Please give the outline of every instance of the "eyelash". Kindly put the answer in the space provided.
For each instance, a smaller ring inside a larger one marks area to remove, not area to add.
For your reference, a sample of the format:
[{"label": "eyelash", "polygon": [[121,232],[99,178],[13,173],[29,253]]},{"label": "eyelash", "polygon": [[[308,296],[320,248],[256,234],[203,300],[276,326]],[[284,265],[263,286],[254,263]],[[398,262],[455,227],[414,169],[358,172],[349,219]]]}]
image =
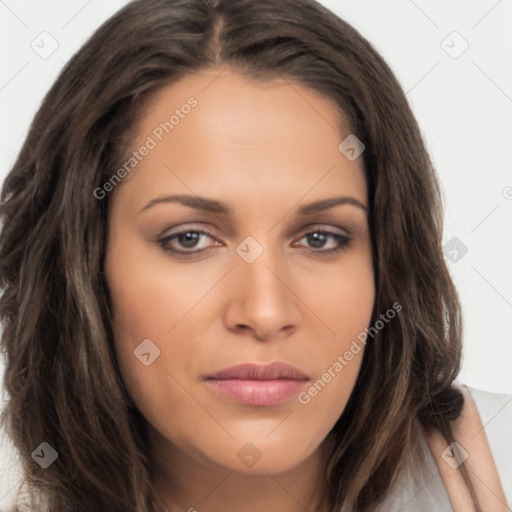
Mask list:
[{"label": "eyelash", "polygon": [[[329,236],[333,238],[337,241],[338,246],[327,250],[319,249],[312,249],[312,252],[327,255],[338,253],[342,251],[348,247],[352,241],[352,238],[335,232],[323,229],[314,229],[303,234],[299,239],[299,240],[313,234],[319,234]],[[183,251],[170,248],[167,244],[174,239],[178,238],[180,235],[184,235],[190,233],[196,233],[200,235],[205,235],[211,238],[215,238],[213,236],[203,230],[191,229],[186,229],[163,238],[158,241],[159,245],[166,251],[171,253],[179,257],[191,257],[200,253],[210,248],[206,248],[190,251]]]}]

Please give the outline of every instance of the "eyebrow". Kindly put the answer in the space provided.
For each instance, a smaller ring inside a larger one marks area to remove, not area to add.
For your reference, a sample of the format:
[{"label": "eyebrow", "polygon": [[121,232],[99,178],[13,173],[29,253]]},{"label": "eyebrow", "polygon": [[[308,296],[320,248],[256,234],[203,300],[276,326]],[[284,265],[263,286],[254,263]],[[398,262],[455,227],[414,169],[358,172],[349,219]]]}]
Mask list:
[{"label": "eyebrow", "polygon": [[[155,198],[148,202],[139,212],[140,213],[158,204],[176,202],[195,209],[207,212],[229,216],[233,214],[233,210],[226,204],[215,200],[197,196],[189,195],[168,195]],[[331,208],[340,205],[349,205],[357,207],[367,212],[368,208],[359,200],[351,196],[342,196],[325,199],[300,206],[297,213],[302,216],[311,215]]]}]

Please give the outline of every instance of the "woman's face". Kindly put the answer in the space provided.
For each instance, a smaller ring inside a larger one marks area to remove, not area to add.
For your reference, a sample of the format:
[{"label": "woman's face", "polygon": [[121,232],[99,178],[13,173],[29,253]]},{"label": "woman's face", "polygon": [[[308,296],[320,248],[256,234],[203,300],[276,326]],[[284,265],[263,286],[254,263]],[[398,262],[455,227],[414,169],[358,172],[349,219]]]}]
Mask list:
[{"label": "woman's face", "polygon": [[[168,454],[181,453],[200,463],[242,472],[277,473],[297,466],[315,452],[340,416],[354,387],[365,347],[356,337],[369,325],[375,296],[370,237],[367,215],[368,199],[361,157],[349,161],[337,147],[351,132],[340,133],[338,112],[334,104],[302,86],[283,81],[256,83],[230,71],[193,74],[162,90],[145,108],[121,183],[113,187],[105,270],[112,300],[115,347],[128,392],[147,421],[152,441]],[[296,367],[296,374],[276,367],[266,373],[218,372],[242,364],[258,365],[257,371],[275,361]],[[326,200],[348,198],[328,205]]]}]

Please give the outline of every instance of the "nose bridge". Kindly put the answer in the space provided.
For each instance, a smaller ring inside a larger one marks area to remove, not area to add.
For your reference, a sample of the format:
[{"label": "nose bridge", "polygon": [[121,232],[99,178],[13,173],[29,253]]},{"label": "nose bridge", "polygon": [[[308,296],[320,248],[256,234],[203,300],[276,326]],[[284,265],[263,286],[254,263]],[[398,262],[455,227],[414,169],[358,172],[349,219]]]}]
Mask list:
[{"label": "nose bridge", "polygon": [[[274,248],[270,247],[270,243],[266,242],[265,247],[261,246],[261,253],[252,261],[246,260],[242,257],[238,264],[238,273],[243,284],[241,291],[246,302],[250,301],[255,304],[270,308],[273,306],[278,307],[284,306],[286,302],[290,300],[289,296],[290,292],[286,287],[283,282],[286,278],[286,267],[280,261],[279,251]],[[258,247],[251,247],[251,241],[246,241],[245,250],[249,245],[249,251],[255,251]]]},{"label": "nose bridge", "polygon": [[286,261],[277,248],[271,248],[269,244],[260,243],[249,237],[236,247],[238,255],[234,275],[235,282],[233,292],[230,299],[228,321],[233,329],[242,326],[251,328],[261,336],[268,336],[280,330],[298,324],[298,312],[295,302],[295,297],[291,290],[293,284],[289,282],[291,278],[286,266]]}]

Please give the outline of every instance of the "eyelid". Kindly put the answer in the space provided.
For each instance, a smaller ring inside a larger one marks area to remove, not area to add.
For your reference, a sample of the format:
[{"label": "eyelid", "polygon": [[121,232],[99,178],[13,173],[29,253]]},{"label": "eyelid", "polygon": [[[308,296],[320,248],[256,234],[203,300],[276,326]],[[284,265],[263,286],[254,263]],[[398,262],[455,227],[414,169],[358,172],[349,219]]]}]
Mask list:
[{"label": "eyelid", "polygon": [[[312,231],[323,231],[334,232],[337,234],[348,237],[352,237],[352,234],[347,229],[323,223],[313,223],[302,227],[293,233],[293,238],[302,237]],[[207,235],[213,238],[222,238],[215,234],[208,228],[199,227],[193,224],[186,224],[180,225],[177,231],[173,231],[167,234],[163,234],[158,237],[160,239],[166,239],[185,232],[192,231]]]},{"label": "eyelid", "polygon": [[297,231],[295,237],[302,233],[303,235],[308,233],[312,231],[326,231],[349,237],[353,235],[346,229],[335,226],[325,223],[313,223],[302,227]]},{"label": "eyelid", "polygon": [[171,228],[167,228],[161,235],[158,235],[158,239],[164,239],[182,233],[191,231],[203,233],[213,238],[220,238],[216,233],[219,231],[214,228],[209,226],[205,228],[204,225],[191,223],[183,223],[185,224],[180,224]]}]

